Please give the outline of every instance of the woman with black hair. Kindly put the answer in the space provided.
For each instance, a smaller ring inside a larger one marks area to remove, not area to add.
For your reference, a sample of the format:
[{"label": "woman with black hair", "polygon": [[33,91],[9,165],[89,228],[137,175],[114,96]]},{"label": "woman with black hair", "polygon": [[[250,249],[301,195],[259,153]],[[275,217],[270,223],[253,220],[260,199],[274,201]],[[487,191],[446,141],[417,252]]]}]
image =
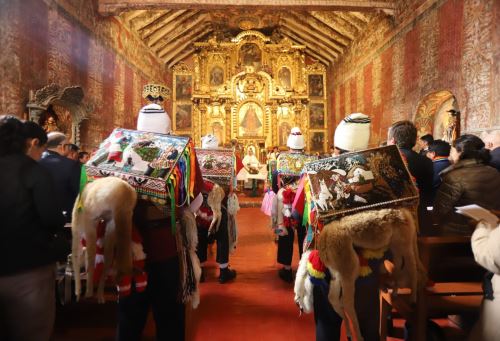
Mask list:
[{"label": "woman with black hair", "polygon": [[42,148],[48,138],[30,123],[24,123],[13,116],[0,116],[0,258],[4,260],[0,270],[0,340],[50,340],[55,316],[55,258],[51,246],[54,234],[63,228],[64,222],[60,207],[54,201],[55,189],[51,175],[33,159],[42,153],[34,151],[34,145]]},{"label": "woman with black hair", "polygon": [[453,142],[450,154],[452,165],[441,172],[442,182],[436,196],[433,212],[435,222],[442,225],[443,233],[468,235],[472,234],[475,224],[470,224],[467,218],[455,212],[455,207],[460,206],[475,204],[490,210],[500,210],[500,175],[495,168],[488,166],[490,155],[483,142],[479,137],[472,135],[462,135]]},{"label": "woman with black hair", "polygon": [[41,126],[36,123],[32,121],[28,121],[23,123],[23,134],[25,138],[26,154],[36,161],[40,160],[44,151],[46,150],[48,140],[47,135]]}]

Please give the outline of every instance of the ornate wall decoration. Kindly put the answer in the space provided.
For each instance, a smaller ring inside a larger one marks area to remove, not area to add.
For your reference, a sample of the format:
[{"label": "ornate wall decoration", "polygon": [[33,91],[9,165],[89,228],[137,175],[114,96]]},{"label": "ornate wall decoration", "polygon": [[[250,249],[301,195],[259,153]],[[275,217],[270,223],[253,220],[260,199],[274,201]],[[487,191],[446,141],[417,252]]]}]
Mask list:
[{"label": "ornate wall decoration", "polygon": [[[56,130],[64,132],[69,138],[72,143],[80,145],[80,126],[83,120],[88,119],[88,115],[92,111],[92,107],[88,104],[83,102],[84,93],[81,87],[77,86],[62,88],[56,84],[50,84],[41,89],[37,90],[31,98],[27,106],[29,109],[29,119],[38,123],[49,132]],[[62,121],[59,124],[59,115]]]},{"label": "ornate wall decoration", "polygon": [[466,104],[468,115],[466,121],[466,129],[471,129],[486,128],[489,126],[491,109],[490,102],[492,86],[492,67],[493,63],[492,34],[492,22],[493,18],[492,11],[494,0],[475,1],[469,0],[465,0],[464,11],[465,20],[464,35],[464,51],[462,62],[464,75],[467,80],[464,85],[468,95]]},{"label": "ornate wall decoration", "polygon": [[[193,58],[193,68],[192,72],[185,64],[177,64],[174,68],[174,90],[182,81],[181,76],[191,76],[192,92],[190,97],[192,106],[192,127],[175,125],[174,129],[180,133],[190,133],[198,144],[200,137],[208,133],[217,134],[221,145],[227,144],[233,139],[237,139],[245,148],[252,144],[256,149],[256,154],[260,155],[263,149],[276,145],[286,147],[286,140],[292,127],[299,126],[307,139],[307,130],[310,124],[308,103],[314,101],[312,116],[319,120],[313,124],[316,130],[326,132],[329,124],[326,91],[326,67],[319,63],[306,66],[304,52],[305,46],[296,44],[288,39],[272,40],[261,32],[248,30],[242,32],[230,40],[220,40],[218,35],[213,35],[205,41],[194,43],[196,51]],[[179,104],[188,106],[187,96],[173,99],[179,113]],[[181,93],[180,87],[177,92]]]}]

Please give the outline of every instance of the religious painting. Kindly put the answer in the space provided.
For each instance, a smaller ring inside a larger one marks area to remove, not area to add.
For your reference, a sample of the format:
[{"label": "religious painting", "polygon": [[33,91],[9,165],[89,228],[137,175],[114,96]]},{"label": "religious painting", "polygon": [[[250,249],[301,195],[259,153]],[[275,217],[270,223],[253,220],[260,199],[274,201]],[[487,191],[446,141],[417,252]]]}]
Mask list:
[{"label": "religious painting", "polygon": [[175,116],[175,130],[187,130],[191,129],[192,125],[192,106],[189,104],[178,104],[176,105]]},{"label": "religious painting", "polygon": [[278,73],[278,78],[281,86],[286,89],[291,89],[291,73],[289,68],[285,67],[281,67]]},{"label": "religious painting", "polygon": [[333,217],[363,210],[384,207],[413,206],[418,203],[418,192],[396,146],[387,146],[356,152],[343,154],[339,156],[323,159],[309,163],[305,166],[304,171],[308,176],[311,185],[312,199],[316,205],[320,218]]},{"label": "religious painting", "polygon": [[240,49],[240,61],[243,65],[248,66],[253,66],[255,67],[260,65],[261,63],[262,54],[260,49],[257,44],[251,43],[247,43],[243,45],[242,45]]},{"label": "religious painting", "polygon": [[291,131],[291,125],[287,122],[281,122],[279,126],[278,136],[279,146],[286,146],[288,137]]},{"label": "religious painting", "polygon": [[186,100],[191,100],[192,90],[192,76],[188,75],[176,75],[176,82],[175,89],[176,91],[175,98],[177,101]]},{"label": "religious painting", "polygon": [[210,85],[213,86],[218,86],[223,84],[224,82],[224,71],[220,66],[216,66],[212,68],[210,72]]},{"label": "religious painting", "polygon": [[263,136],[263,112],[261,107],[256,103],[252,102],[248,102],[241,106],[239,113],[239,135],[244,137],[249,136]]},{"label": "religious painting", "polygon": [[322,103],[312,103],[309,107],[309,113],[310,111],[309,118],[309,125],[311,129],[319,129],[324,128],[325,122],[324,104]]},{"label": "religious painting", "polygon": [[309,96],[314,97],[323,97],[324,93],[323,82],[323,75],[309,75],[308,80],[309,92]]},{"label": "religious painting", "polygon": [[223,145],[225,141],[224,136],[224,128],[221,122],[213,122],[211,126],[212,130],[212,134],[217,137],[219,144],[219,146]]},{"label": "religious painting", "polygon": [[322,152],[324,151],[325,139],[325,133],[323,132],[312,132],[310,135],[310,150],[316,152]]}]

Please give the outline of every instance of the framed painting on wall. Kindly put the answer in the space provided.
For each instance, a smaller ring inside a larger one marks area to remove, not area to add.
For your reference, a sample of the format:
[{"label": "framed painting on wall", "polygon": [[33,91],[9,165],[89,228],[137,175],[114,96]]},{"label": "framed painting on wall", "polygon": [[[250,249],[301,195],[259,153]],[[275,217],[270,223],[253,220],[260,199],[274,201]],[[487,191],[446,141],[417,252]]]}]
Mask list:
[{"label": "framed painting on wall", "polygon": [[309,96],[314,97],[322,97],[324,96],[324,92],[323,75],[317,74],[313,74],[308,76],[308,78]]},{"label": "framed painting on wall", "polygon": [[174,122],[175,120],[175,130],[190,130],[192,127],[192,105],[190,104],[176,104],[175,109]]},{"label": "framed painting on wall", "polygon": [[279,124],[278,137],[278,145],[281,146],[286,146],[287,144],[287,140],[292,128],[290,123],[285,121],[286,122],[282,122]]},{"label": "framed painting on wall", "polygon": [[218,86],[223,84],[224,82],[224,69],[219,66],[215,66],[211,69],[210,74],[210,86]]},{"label": "framed painting on wall", "polygon": [[247,43],[243,45],[242,45],[240,49],[240,61],[242,65],[249,66],[253,66],[255,67],[260,65],[261,64],[262,54],[260,49],[258,45],[254,43]]},{"label": "framed painting on wall", "polygon": [[315,152],[324,152],[325,148],[325,132],[321,131],[318,131],[314,132],[310,132],[310,138],[309,145],[310,151]]},{"label": "framed painting on wall", "polygon": [[175,101],[191,100],[192,90],[192,76],[190,75],[176,75],[175,78]]},{"label": "framed painting on wall", "polygon": [[254,102],[247,102],[240,107],[238,116],[239,118],[239,124],[238,135],[242,137],[255,136],[263,136],[264,127],[263,122],[264,116],[263,111],[261,106]]},{"label": "framed painting on wall", "polygon": [[323,129],[325,125],[325,119],[324,104],[322,103],[313,103],[309,105],[309,127],[312,129]]}]

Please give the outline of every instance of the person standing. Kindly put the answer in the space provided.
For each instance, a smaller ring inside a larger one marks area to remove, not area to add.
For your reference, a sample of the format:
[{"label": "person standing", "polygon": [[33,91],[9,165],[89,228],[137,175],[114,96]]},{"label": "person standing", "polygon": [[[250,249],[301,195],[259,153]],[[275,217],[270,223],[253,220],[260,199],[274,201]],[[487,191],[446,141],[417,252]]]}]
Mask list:
[{"label": "person standing", "polygon": [[416,183],[420,196],[418,212],[420,231],[430,229],[432,222],[431,217],[426,208],[432,205],[432,196],[433,166],[432,161],[428,158],[417,153],[411,149],[415,146],[417,137],[417,130],[414,124],[409,121],[400,121],[391,125],[388,131],[388,145],[397,145],[407,165],[410,172]]},{"label": "person standing", "polygon": [[[198,232],[198,240],[197,255],[200,261],[202,268],[202,275],[200,282],[205,281],[205,275],[204,264],[207,260],[207,251],[209,239],[213,237],[217,244],[217,250],[216,261],[219,267],[219,283],[223,284],[236,278],[236,271],[229,268],[230,243],[228,229],[229,219],[227,205],[229,194],[222,199],[221,211],[222,215],[220,224],[213,236],[208,236],[209,228],[213,218],[213,212],[207,202],[208,195],[212,191],[214,184],[210,181],[204,179],[203,194],[203,202],[196,215],[196,219]],[[207,135],[202,138],[202,149],[217,149],[219,145],[216,135]]]},{"label": "person standing", "polygon": [[[379,271],[385,256],[384,252],[358,248],[356,250],[361,266],[368,267],[366,272],[359,276],[355,283],[355,299],[354,303],[361,333],[365,340],[370,341],[379,340],[379,325],[380,321],[379,300]],[[331,275],[329,271],[323,264],[317,250],[313,250],[308,259],[315,270],[322,274],[314,284],[313,293],[314,316],[316,327],[316,341],[323,341],[340,340],[342,319],[335,311],[328,298]],[[344,153],[367,149],[370,135],[371,120],[367,115],[360,113],[354,113],[344,118],[335,130],[334,139],[335,146]]]},{"label": "person standing", "polygon": [[[145,292],[137,287],[135,281],[132,281],[129,295],[120,299],[118,303],[118,314],[117,341],[141,340],[144,329],[150,309],[152,310],[156,328],[156,341],[170,340],[179,341],[184,340],[185,332],[185,305],[180,299],[180,271],[177,241],[172,229],[171,217],[166,214],[164,209],[144,200],[138,200],[133,217],[134,224],[143,240],[144,251],[146,255],[145,268],[147,275],[147,284]],[[137,126],[137,130],[166,134],[171,132],[171,121],[167,114],[159,104],[167,97],[166,87],[155,84],[149,84],[144,87],[143,97],[153,102],[140,109]],[[200,192],[203,184],[199,168],[196,164],[197,169],[194,193],[195,198]]]},{"label": "person standing", "polygon": [[48,134],[47,151],[42,156],[40,164],[47,169],[52,176],[56,187],[57,194],[54,198],[59,201],[67,222],[71,221],[71,216],[74,204],[79,192],[80,180],[80,173],[81,171],[79,163],[64,156],[64,148],[66,140],[66,136],[60,132],[52,132]]},{"label": "person standing", "polygon": [[43,149],[47,139],[44,132],[36,141],[32,138],[26,139],[24,124],[13,116],[0,116],[0,209],[0,256],[4,261],[0,270],[0,328],[2,335],[7,340],[34,340],[48,341],[51,337],[55,316],[55,259],[51,245],[54,234],[63,229],[64,219],[57,201],[53,200],[56,195],[56,188],[51,174],[35,160],[41,151],[34,152],[33,148]]}]

